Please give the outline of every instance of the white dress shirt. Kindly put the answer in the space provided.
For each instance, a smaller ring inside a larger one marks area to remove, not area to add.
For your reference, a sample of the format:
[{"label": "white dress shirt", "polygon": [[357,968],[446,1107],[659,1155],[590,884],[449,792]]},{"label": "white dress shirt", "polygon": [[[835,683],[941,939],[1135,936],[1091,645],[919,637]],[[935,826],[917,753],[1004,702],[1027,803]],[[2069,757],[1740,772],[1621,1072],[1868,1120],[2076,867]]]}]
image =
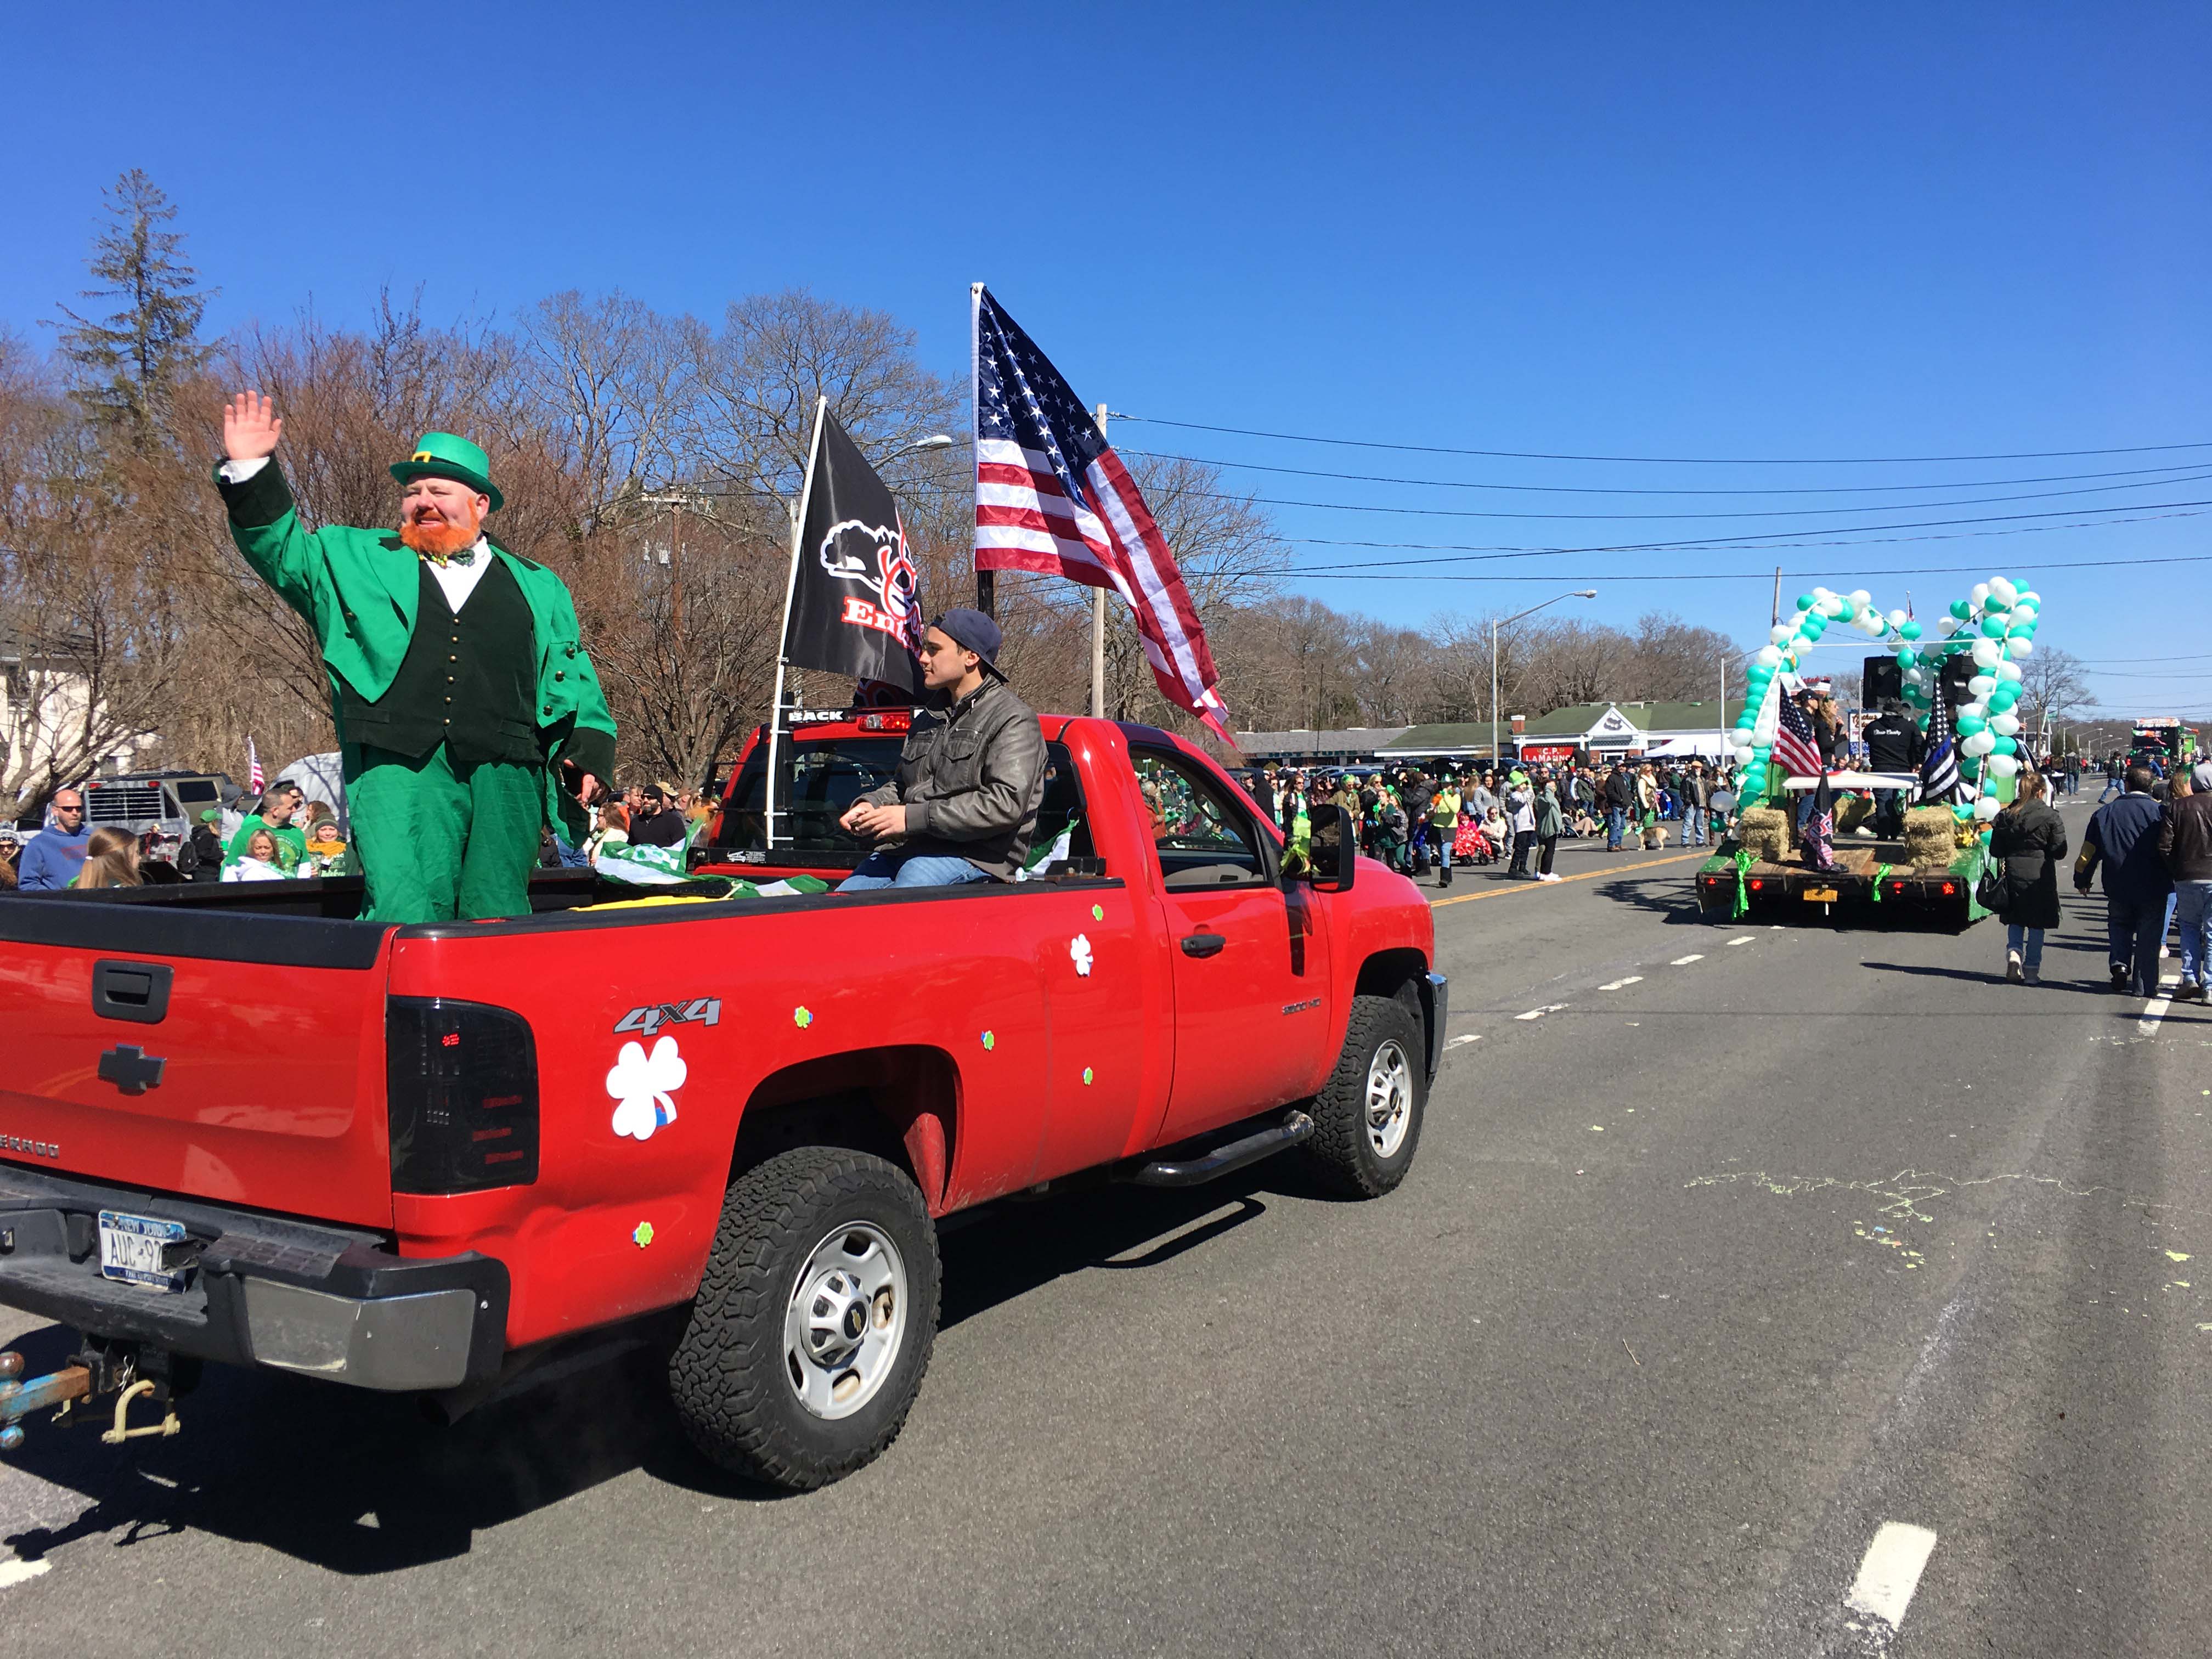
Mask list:
[{"label": "white dress shirt", "polygon": [[[459,614],[491,562],[488,540],[480,535],[472,549],[475,556],[467,565],[448,562],[424,561],[453,612]],[[219,472],[223,481],[234,484],[242,483],[258,473],[270,459],[264,457],[243,461],[226,459]]]}]

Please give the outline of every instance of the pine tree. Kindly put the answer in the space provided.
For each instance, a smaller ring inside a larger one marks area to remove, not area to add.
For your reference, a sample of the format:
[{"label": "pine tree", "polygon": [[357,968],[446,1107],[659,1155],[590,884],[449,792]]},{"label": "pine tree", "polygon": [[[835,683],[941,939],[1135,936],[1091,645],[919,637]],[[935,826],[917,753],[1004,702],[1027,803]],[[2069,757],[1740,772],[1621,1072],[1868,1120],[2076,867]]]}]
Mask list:
[{"label": "pine tree", "polygon": [[97,237],[88,268],[100,286],[81,291],[82,299],[116,301],[118,307],[98,321],[59,306],[69,325],[59,331],[61,351],[76,369],[75,396],[93,421],[141,452],[155,447],[167,428],[173,392],[181,380],[204,365],[212,352],[197,338],[206,303],[218,290],[201,289],[195,268],[183,256],[183,234],[165,228],[177,210],[143,170],[132,168],[104,193],[112,222]]}]

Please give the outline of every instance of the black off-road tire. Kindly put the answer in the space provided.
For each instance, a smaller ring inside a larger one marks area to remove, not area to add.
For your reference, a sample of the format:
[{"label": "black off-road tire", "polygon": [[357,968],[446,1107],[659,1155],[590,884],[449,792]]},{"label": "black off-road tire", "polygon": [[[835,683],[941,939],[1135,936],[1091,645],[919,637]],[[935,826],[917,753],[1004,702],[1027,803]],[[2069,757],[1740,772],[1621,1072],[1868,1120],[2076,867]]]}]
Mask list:
[{"label": "black off-road tire", "polygon": [[[810,1146],[787,1151],[747,1172],[731,1185],[689,1325],[669,1362],[670,1389],[676,1412],[691,1441],[708,1459],[732,1472],[790,1490],[812,1490],[854,1473],[879,1456],[899,1434],[927,1372],[939,1319],[940,1274],[935,1228],[917,1186],[905,1172],[881,1158],[842,1148]],[[870,1225],[890,1239],[902,1261],[908,1286],[899,1346],[875,1395],[850,1416],[826,1419],[808,1411],[790,1377],[784,1323],[811,1256],[842,1224]]]},{"label": "black off-road tire", "polygon": [[[1343,1048],[1329,1082],[1306,1108],[1316,1127],[1314,1135],[1299,1149],[1308,1170],[1323,1187],[1340,1195],[1363,1199],[1380,1196],[1396,1188],[1413,1161],[1425,1115],[1427,1081],[1424,1035],[1419,1015],[1404,1000],[1370,995],[1355,996]],[[1406,1098],[1403,1127],[1387,1154],[1378,1148],[1370,1111],[1370,1079],[1380,1060],[1394,1053],[1402,1063]]]}]

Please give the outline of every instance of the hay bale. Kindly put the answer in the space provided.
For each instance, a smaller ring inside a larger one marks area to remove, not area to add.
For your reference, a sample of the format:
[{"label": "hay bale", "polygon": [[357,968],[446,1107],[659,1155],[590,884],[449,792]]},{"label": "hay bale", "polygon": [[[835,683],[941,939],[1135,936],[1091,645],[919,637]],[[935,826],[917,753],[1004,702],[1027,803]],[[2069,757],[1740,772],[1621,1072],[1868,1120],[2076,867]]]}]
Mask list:
[{"label": "hay bale", "polygon": [[1957,824],[1950,808],[1942,806],[1912,807],[1906,811],[1904,834],[1905,863],[1918,869],[1934,866],[1948,867],[1955,855],[1957,846]]},{"label": "hay bale", "polygon": [[1875,813],[1875,802],[1871,795],[1851,793],[1839,797],[1836,807],[1836,828],[1838,834],[1851,834],[1863,825],[1869,825]]},{"label": "hay bale", "polygon": [[1735,831],[1738,843],[1755,858],[1771,863],[1786,862],[1790,850],[1790,817],[1780,809],[1771,807],[1754,807],[1743,811],[1739,817]]}]

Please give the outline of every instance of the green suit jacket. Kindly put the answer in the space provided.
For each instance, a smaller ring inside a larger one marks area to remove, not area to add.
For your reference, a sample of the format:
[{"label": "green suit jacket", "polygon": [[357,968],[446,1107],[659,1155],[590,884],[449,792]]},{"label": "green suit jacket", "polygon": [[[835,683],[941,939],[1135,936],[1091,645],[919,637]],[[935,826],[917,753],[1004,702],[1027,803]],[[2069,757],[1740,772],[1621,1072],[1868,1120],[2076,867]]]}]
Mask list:
[{"label": "green suit jacket", "polygon": [[[389,690],[412,641],[420,585],[418,556],[396,533],[333,526],[312,532],[302,526],[280,467],[272,461],[240,484],[216,480],[226,502],[233,539],[250,566],[316,630],[326,669],[372,702]],[[532,616],[537,653],[536,717],[547,755],[605,779],[613,773],[615,724],[580,635],[573,600],[561,579],[547,568],[495,546],[492,550],[514,575]],[[581,820],[573,801],[548,778],[548,815],[574,831]]]}]

